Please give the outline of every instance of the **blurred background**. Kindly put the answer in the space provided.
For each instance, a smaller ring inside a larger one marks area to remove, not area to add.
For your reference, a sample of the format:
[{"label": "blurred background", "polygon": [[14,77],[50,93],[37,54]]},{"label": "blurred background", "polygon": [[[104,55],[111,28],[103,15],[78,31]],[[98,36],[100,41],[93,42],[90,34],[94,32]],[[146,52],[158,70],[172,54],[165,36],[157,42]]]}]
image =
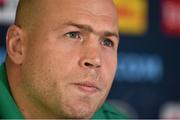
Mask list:
[{"label": "blurred background", "polygon": [[[120,45],[118,51],[118,67],[114,83],[110,93],[108,97],[108,101],[112,104],[116,106],[120,111],[126,114],[131,118],[137,118],[135,119],[144,118],[180,118],[180,0],[114,0],[117,6],[118,10],[119,19],[120,39]],[[2,63],[4,59],[6,54],[5,39],[7,29],[10,24],[13,24],[15,13],[16,8],[18,0],[0,0],[0,63]]]}]

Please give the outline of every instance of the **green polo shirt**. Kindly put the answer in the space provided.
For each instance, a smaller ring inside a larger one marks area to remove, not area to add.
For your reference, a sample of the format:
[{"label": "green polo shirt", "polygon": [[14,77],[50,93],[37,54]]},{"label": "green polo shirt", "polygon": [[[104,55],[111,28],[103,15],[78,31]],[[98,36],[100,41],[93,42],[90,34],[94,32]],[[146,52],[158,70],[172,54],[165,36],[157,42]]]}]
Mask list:
[{"label": "green polo shirt", "polygon": [[[6,69],[4,64],[3,63],[0,67],[0,118],[14,118],[19,119],[19,118],[23,119],[24,117],[20,111],[14,100],[10,90],[7,78]],[[118,119],[127,119],[127,117],[123,115],[119,112],[113,107],[107,103],[104,103],[104,104],[94,115],[92,119]]]}]

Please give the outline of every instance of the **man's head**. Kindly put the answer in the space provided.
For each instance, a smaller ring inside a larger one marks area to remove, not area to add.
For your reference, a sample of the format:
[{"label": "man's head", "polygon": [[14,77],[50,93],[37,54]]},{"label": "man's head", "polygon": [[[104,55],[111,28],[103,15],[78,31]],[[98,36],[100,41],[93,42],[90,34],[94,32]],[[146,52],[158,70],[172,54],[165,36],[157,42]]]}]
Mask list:
[{"label": "man's head", "polygon": [[10,27],[7,34],[7,42],[8,56],[6,62],[9,81],[13,96],[20,109],[27,118],[49,117],[52,118],[90,118],[93,114],[103,103],[107,96],[111,86],[115,73],[117,62],[118,35],[118,31],[116,10],[111,0],[20,0],[17,12],[15,23],[16,25]]}]

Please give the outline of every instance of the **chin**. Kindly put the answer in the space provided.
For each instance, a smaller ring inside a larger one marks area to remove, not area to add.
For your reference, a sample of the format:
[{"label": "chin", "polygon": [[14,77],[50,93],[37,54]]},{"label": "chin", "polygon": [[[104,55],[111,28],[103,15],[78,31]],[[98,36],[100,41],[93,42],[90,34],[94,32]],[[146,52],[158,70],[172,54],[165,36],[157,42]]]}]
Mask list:
[{"label": "chin", "polygon": [[93,115],[94,112],[90,112],[88,113],[84,111],[85,112],[80,112],[80,111],[77,113],[78,112],[74,113],[67,114],[62,118],[67,119],[90,119]]},{"label": "chin", "polygon": [[80,119],[88,119],[92,117],[96,110],[95,107],[84,105],[80,104],[82,105],[75,104],[77,105],[74,105],[73,107],[66,109],[66,112],[65,112],[67,117],[64,118],[73,119],[71,118]]},{"label": "chin", "polygon": [[91,118],[93,114],[81,114],[77,115],[73,115],[75,116],[70,118],[74,119],[90,119]]}]

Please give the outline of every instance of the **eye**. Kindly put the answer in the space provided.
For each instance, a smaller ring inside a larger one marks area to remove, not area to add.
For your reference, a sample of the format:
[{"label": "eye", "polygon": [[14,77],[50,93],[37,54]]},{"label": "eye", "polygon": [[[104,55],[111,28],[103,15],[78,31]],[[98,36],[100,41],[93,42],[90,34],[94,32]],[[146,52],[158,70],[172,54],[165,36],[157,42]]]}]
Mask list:
[{"label": "eye", "polygon": [[81,39],[80,32],[76,31],[78,32],[74,31],[76,32],[70,32],[66,33],[66,36],[73,39]]},{"label": "eye", "polygon": [[101,41],[102,45],[109,47],[113,47],[114,45],[113,41],[109,39],[104,39]]}]

